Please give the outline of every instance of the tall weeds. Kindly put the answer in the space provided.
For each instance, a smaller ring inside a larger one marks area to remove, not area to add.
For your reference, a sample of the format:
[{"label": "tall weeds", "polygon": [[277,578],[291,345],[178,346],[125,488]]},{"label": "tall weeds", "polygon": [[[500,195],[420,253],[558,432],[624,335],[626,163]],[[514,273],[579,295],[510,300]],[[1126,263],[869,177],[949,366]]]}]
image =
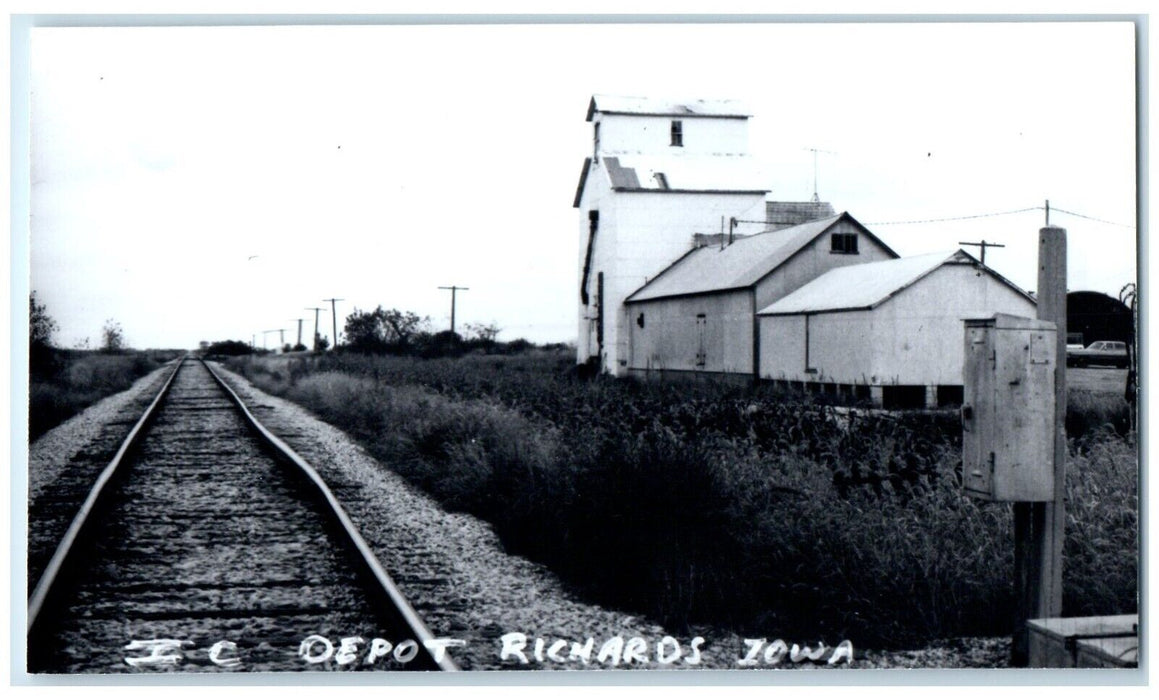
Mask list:
[{"label": "tall weeds", "polygon": [[[1011,512],[1008,505],[979,502],[963,495],[960,486],[960,428],[954,415],[897,415],[842,410],[772,395],[763,389],[576,380],[566,362],[552,356],[424,361],[349,356],[317,361],[246,360],[234,364],[260,385],[298,402],[357,438],[395,470],[448,506],[487,518],[509,549],[544,563],[596,601],[652,614],[675,629],[702,622],[726,624],[749,634],[852,640],[862,646],[897,647],[949,636],[1008,634],[1013,613]],[[1074,441],[1068,480],[1070,499],[1064,596],[1066,614],[1126,612],[1135,604],[1137,580],[1137,466],[1133,447],[1111,430]]]},{"label": "tall weeds", "polygon": [[29,441],[34,441],[41,435],[102,398],[126,390],[139,378],[158,368],[168,357],[158,357],[151,353],[133,352],[114,354],[54,351],[51,360],[34,369],[30,377],[29,414]]}]

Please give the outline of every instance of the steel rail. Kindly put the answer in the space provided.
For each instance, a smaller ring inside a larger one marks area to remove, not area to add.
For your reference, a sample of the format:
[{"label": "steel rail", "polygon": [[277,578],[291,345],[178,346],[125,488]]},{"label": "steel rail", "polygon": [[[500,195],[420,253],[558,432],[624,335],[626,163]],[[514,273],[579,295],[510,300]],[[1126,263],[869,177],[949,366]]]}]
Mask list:
[{"label": "steel rail", "polygon": [[265,427],[251,412],[239,396],[204,359],[198,358],[238,408],[250,425],[271,447],[300,470],[313,485],[328,507],[353,547],[359,554],[363,564],[414,635],[441,670],[446,671],[459,671],[458,667],[446,652],[437,660],[430,651],[431,645],[427,643],[436,639],[398,588],[324,480],[312,466],[289,446]]},{"label": "steel rail", "polygon": [[28,605],[27,633],[31,633],[45,602],[70,555],[76,542],[109,483],[124,460],[127,453],[136,445],[171,386],[175,377],[188,356],[183,356],[176,363],[168,378],[120,446],[117,452],[98,477],[54,552],[32,593]]}]

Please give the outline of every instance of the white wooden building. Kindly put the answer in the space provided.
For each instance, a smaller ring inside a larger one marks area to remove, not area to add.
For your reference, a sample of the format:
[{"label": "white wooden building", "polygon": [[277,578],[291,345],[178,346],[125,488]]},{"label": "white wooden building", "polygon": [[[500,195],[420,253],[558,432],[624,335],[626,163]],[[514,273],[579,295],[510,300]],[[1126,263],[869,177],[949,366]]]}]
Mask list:
[{"label": "white wooden building", "polygon": [[833,268],[896,258],[896,253],[847,213],[783,229],[740,238],[729,244],[704,246],[691,250],[625,300],[630,315],[629,373],[638,374],[693,372],[733,374],[752,379],[757,377],[756,358],[760,356],[760,339],[756,331],[756,312]]},{"label": "white wooden building", "polygon": [[964,331],[963,320],[1003,313],[1032,318],[1037,314],[1035,298],[960,250],[833,269],[758,311],[759,375],[763,379],[785,382],[793,386],[865,397],[887,407],[948,404],[961,402]]},{"label": "white wooden building", "polygon": [[749,112],[736,101],[670,101],[596,95],[590,102],[586,120],[592,124],[592,154],[585,160],[573,204],[579,211],[579,322],[576,361],[596,364],[601,371],[619,375],[627,373],[629,350],[629,321],[623,300],[691,249],[698,234],[718,234],[727,229],[737,234],[762,230],[764,223],[744,224],[739,221],[764,219],[768,180],[747,154]]}]

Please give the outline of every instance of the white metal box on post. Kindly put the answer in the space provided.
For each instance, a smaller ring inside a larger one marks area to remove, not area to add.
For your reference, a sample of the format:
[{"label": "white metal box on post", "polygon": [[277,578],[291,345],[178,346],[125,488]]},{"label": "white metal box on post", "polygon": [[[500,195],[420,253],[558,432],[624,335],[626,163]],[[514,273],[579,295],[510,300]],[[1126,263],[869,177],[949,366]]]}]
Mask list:
[{"label": "white metal box on post", "polygon": [[997,313],[993,318],[965,320],[964,395],[962,410],[963,436],[963,486],[967,494],[986,500],[1010,502],[1040,502],[1054,500],[1054,409],[1055,401],[1056,327],[1054,323]]}]

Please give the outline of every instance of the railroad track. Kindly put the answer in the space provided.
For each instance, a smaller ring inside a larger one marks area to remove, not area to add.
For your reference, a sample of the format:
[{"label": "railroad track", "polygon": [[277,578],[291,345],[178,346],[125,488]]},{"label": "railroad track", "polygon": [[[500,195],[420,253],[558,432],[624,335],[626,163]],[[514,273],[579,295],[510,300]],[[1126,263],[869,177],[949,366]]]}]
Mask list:
[{"label": "railroad track", "polygon": [[204,362],[182,359],[101,474],[66,477],[30,505],[29,581],[38,580],[28,600],[28,667],[30,672],[77,673],[159,670],[317,670],[325,668],[389,670],[457,670],[441,640],[436,640],[400,593],[316,471],[255,419],[238,396]]}]

